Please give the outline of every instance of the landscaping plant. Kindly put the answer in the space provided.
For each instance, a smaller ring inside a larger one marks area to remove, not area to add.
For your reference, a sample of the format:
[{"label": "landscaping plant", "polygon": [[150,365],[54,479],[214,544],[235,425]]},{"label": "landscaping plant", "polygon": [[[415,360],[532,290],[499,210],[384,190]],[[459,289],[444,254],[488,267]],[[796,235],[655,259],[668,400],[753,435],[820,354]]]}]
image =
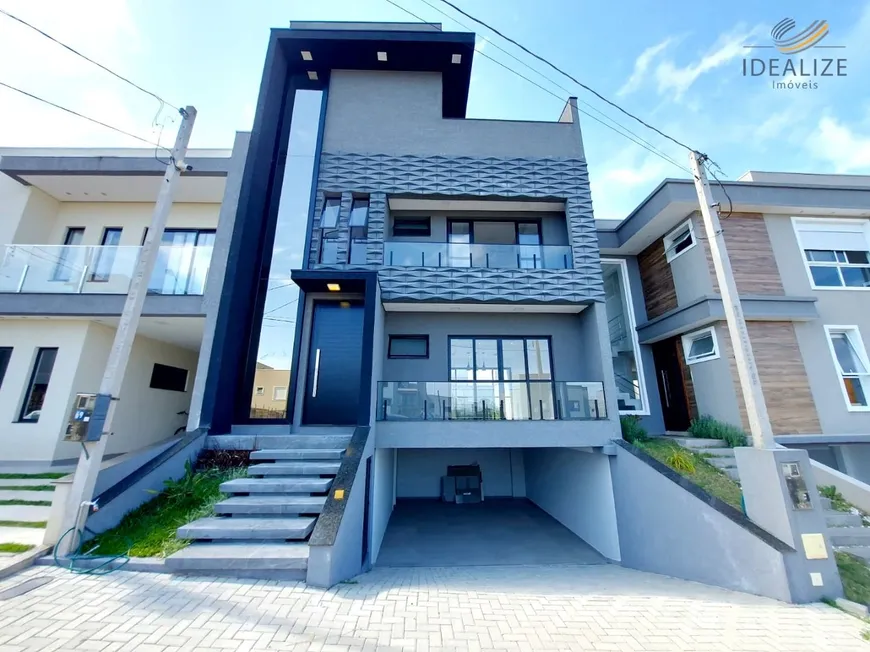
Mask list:
[{"label": "landscaping plant", "polygon": [[633,444],[647,441],[649,438],[646,429],[640,425],[640,419],[637,415],[620,416],[620,421],[623,439]]},{"label": "landscaping plant", "polygon": [[667,456],[665,463],[679,473],[690,475],[695,473],[695,466],[691,454],[688,450],[674,450]]},{"label": "landscaping plant", "polygon": [[688,430],[694,437],[709,439],[719,439],[724,441],[728,446],[732,448],[746,445],[748,438],[746,434],[742,429],[727,423],[722,422],[708,415],[704,415],[692,420]]}]

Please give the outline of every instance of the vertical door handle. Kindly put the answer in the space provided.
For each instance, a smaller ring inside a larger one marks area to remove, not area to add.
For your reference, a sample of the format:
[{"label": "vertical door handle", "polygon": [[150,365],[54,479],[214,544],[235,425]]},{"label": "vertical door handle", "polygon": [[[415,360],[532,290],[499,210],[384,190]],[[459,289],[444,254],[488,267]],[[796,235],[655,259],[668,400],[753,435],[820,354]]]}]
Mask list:
[{"label": "vertical door handle", "polygon": [[312,398],[317,397],[317,392],[319,381],[320,360],[321,354],[321,349],[317,348],[316,351],[315,356],[314,373],[312,391]]},{"label": "vertical door handle", "polygon": [[668,380],[666,372],[663,370],[661,370],[660,373],[662,380],[665,397],[665,403],[667,408],[671,407],[670,406],[670,394]]}]

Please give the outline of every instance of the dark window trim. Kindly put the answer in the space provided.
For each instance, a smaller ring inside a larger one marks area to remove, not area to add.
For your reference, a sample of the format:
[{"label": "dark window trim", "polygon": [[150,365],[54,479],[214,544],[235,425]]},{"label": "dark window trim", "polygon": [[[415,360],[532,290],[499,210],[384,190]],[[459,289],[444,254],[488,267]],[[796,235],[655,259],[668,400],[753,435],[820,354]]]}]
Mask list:
[{"label": "dark window trim", "polygon": [[[324,194],[324,199],[319,218],[319,227],[321,230],[338,229],[341,217],[341,195]],[[323,222],[323,218],[331,202],[337,202],[338,209],[338,213],[336,216],[336,221],[334,225],[324,226]]]},{"label": "dark window trim", "polygon": [[83,239],[86,227],[67,227],[66,233],[65,233],[63,245],[66,246],[72,246],[70,241],[71,237],[74,233],[81,232],[82,237]]},{"label": "dark window trim", "polygon": [[[413,216],[393,216],[391,229],[392,237],[431,237],[432,227],[432,220],[431,216],[425,216],[421,217]],[[396,234],[396,221],[400,220],[420,224],[425,222],[426,228],[425,232],[415,233],[407,235]]]},{"label": "dark window trim", "polygon": [[[538,232],[540,243],[536,245],[525,245],[528,246],[544,246],[542,218],[502,219],[492,219],[488,220],[465,217],[447,218],[447,240],[449,244],[452,231],[453,223],[469,223],[469,230],[470,244],[492,244],[490,243],[475,243],[474,226],[476,222],[494,222],[513,223],[514,227],[514,245],[519,245],[519,224],[536,224],[538,228]],[[452,243],[455,244],[466,244],[464,243]]]},{"label": "dark window trim", "polygon": [[13,351],[13,347],[0,347],[0,389],[2,386],[5,376]]},{"label": "dark window trim", "polygon": [[[556,375],[553,354],[552,336],[546,335],[448,335],[448,343],[447,370],[448,382],[453,382],[449,375],[452,369],[451,350],[451,340],[456,339],[483,340],[547,340],[548,344],[551,377],[550,382],[556,382]],[[500,374],[503,367],[502,350],[501,344],[497,348],[497,356]],[[472,353],[472,370],[476,369],[476,352],[473,348]],[[526,371],[528,371],[527,346],[524,345],[524,355],[526,358]],[[490,382],[514,382],[499,380]],[[525,382],[548,382],[546,381],[533,381],[529,380]]]},{"label": "dark window trim", "polygon": [[[396,335],[390,334],[388,344],[388,359],[429,359],[429,335]],[[397,355],[392,353],[392,344],[394,340],[408,340],[425,341],[425,355]]]},{"label": "dark window trim", "polygon": [[39,347],[34,358],[31,371],[22,403],[20,409],[18,423],[38,423],[39,419],[24,419],[25,412],[30,399],[36,374],[43,355],[48,351],[55,351],[55,357],[49,377],[49,381],[46,385],[46,394],[50,383],[50,379],[53,373],[53,368],[59,351],[59,347]]}]

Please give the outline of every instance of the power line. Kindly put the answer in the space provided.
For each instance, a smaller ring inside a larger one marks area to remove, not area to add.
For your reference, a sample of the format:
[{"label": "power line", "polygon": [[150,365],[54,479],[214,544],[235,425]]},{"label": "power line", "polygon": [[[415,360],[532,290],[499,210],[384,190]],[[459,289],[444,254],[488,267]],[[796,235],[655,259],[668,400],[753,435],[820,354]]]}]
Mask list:
[{"label": "power line", "polygon": [[269,310],[264,313],[264,315],[268,315],[288,306],[298,301],[298,297],[294,299],[275,308]]},{"label": "power line", "polygon": [[[578,111],[651,153],[676,166],[682,171],[691,174],[690,170],[673,159],[655,148],[655,146],[641,138],[622,125],[602,113],[584,101],[583,103],[599,113],[619,127],[618,129],[579,107]],[[566,100],[547,88],[511,67],[481,51],[477,51],[477,54],[491,61],[564,103]],[[389,3],[415,18],[426,24],[433,25],[413,12],[391,0],[385,0]],[[568,90],[518,59],[517,60],[537,74],[559,87],[569,94]],[[439,10],[423,0],[426,4],[467,29],[471,29],[454,18]],[[494,43],[495,47],[516,59],[516,57]],[[627,133],[625,133],[619,129],[624,129]]]},{"label": "power line", "polygon": [[8,17],[33,30],[76,55],[95,65],[119,79],[127,83],[157,100],[162,105],[166,105],[178,111],[180,109],[158,95],[140,86],[126,77],[110,69],[104,65],[92,59],[66,44],[60,41],[37,27],[18,17],[1,8],[0,12]]},{"label": "power line", "polygon": [[439,0],[476,23],[485,27],[522,50],[531,56],[552,68],[598,98],[649,129],[691,152],[696,150],[651,125],[605,97],[546,59],[530,50],[515,40],[507,36],[497,29],[468,13],[448,0]]},{"label": "power line", "polygon": [[[642,146],[641,143],[647,145],[649,151],[655,150],[660,157],[686,172],[691,174],[690,170],[659,150],[654,145],[601,111],[593,105],[577,97],[579,103],[581,103],[615,125],[628,134],[624,133],[602,122],[581,109],[577,108],[586,115],[631,140],[627,134],[636,139],[635,143]],[[572,91],[555,81],[495,42],[488,39],[483,39],[488,43],[542,78],[570,95]],[[446,13],[427,0],[419,0],[431,8],[471,32],[472,28]],[[503,65],[482,51],[476,53],[502,65]],[[514,73],[520,75],[515,70],[507,68]],[[538,86],[553,95],[549,90]],[[522,77],[534,84],[530,79]]]},{"label": "power line", "polygon": [[71,114],[135,139],[155,147],[163,147],[158,144],[98,120],[94,119],[50,101],[37,96],[1,81],[0,85],[16,92]]}]

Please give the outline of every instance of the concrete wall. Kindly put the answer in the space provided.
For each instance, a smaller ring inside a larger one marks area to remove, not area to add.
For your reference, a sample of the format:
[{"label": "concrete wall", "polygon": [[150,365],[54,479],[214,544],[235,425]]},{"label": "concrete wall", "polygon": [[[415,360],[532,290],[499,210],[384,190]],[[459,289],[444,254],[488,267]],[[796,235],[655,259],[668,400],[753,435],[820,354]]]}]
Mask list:
[{"label": "concrete wall", "polygon": [[376,563],[383,538],[395,503],[396,449],[377,448],[374,453],[373,470],[374,478],[371,499],[371,516],[372,520],[371,533],[372,538],[371,547],[371,557],[372,563]]},{"label": "concrete wall", "polygon": [[609,458],[601,453],[588,453],[570,449],[543,448],[525,450],[525,472],[527,496],[541,508],[608,558],[616,561],[620,561],[620,539],[617,526],[613,484]]},{"label": "concrete wall", "polygon": [[626,450],[617,447],[617,456],[612,458],[611,467],[622,562],[623,566],[704,583],[786,601],[791,599],[785,568],[783,554]]},{"label": "concrete wall", "polygon": [[870,444],[848,444],[839,446],[839,451],[843,464],[843,470],[850,476],[864,483],[870,484]]},{"label": "concrete wall", "polygon": [[517,493],[520,483],[525,484],[526,478],[520,480],[523,454],[522,449],[490,448],[486,449],[399,449],[397,455],[396,498],[439,498],[441,494],[441,477],[446,474],[448,465],[462,465],[478,463],[481,469],[485,497],[520,497],[525,494]]},{"label": "concrete wall", "polygon": [[335,70],[331,73],[323,150],[327,152],[346,152],[371,153],[508,157],[583,157],[582,143],[572,123],[442,119],[442,82],[440,73]]},{"label": "concrete wall", "polygon": [[677,297],[678,305],[684,305],[703,296],[714,294],[713,278],[710,273],[705,252],[705,248],[699,240],[704,234],[704,227],[699,217],[693,215],[692,219],[694,230],[695,245],[683,252],[669,263],[673,277]]},{"label": "concrete wall", "polygon": [[813,290],[810,283],[790,216],[768,214],[764,217],[785,292],[789,295],[817,297],[818,320],[795,324],[795,332],[808,373],[809,383],[823,434],[870,434],[870,412],[849,412],[841,388],[841,381],[831,354],[824,325],[846,325],[858,327],[866,349],[870,351],[870,294],[864,289],[847,289]]},{"label": "concrete wall", "polygon": [[730,337],[726,325],[722,321],[714,325],[720,353],[720,357],[687,365],[690,372],[699,415],[710,415],[719,420],[742,428],[741,416],[736,390],[735,379],[733,378],[728,357],[724,355],[725,351],[723,344]]}]

